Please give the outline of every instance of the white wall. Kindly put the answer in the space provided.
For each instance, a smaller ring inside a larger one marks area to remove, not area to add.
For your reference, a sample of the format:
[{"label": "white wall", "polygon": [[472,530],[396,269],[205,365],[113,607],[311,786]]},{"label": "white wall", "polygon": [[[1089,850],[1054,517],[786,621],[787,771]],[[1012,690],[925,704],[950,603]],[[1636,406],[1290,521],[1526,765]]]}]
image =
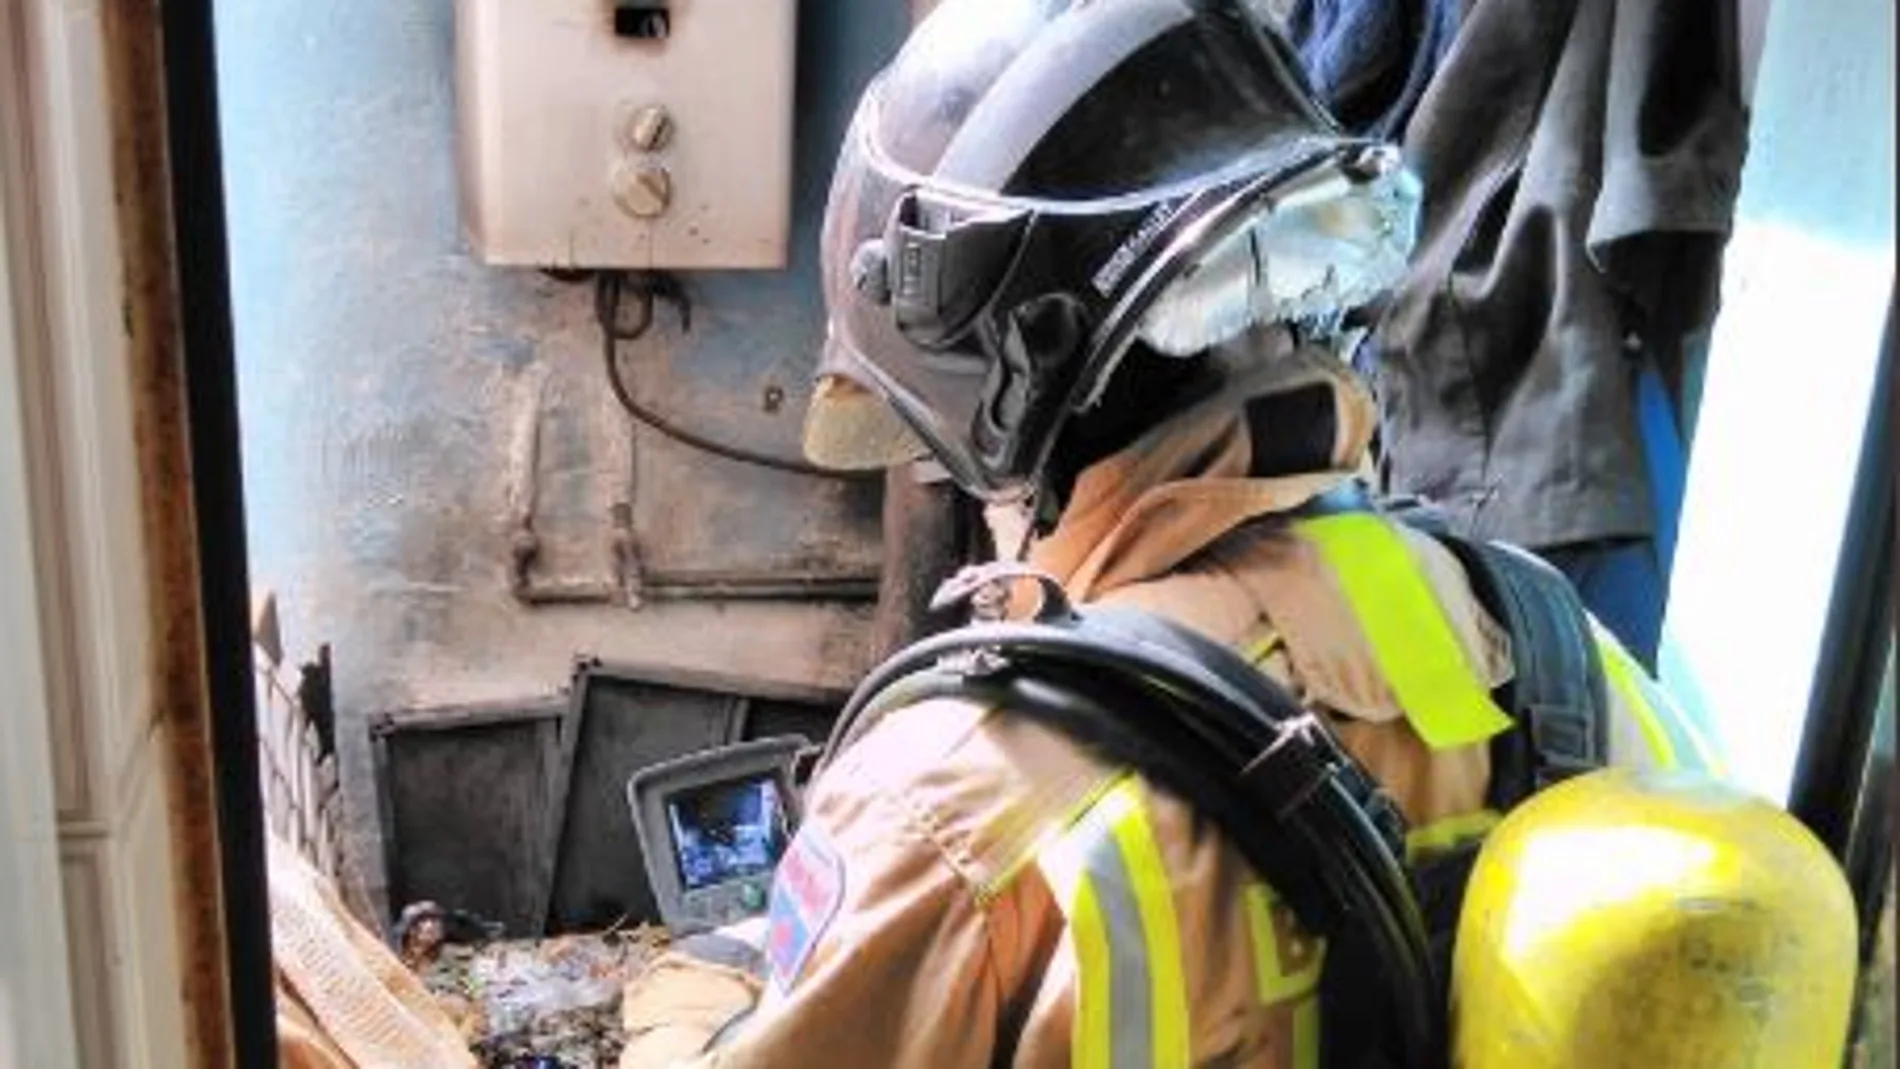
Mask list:
[{"label": "white wall", "polygon": [[[848,688],[868,666],[870,613],[864,604],[653,602],[636,613],[612,604],[526,608],[507,589],[520,469],[537,471],[535,530],[544,543],[538,576],[606,580],[612,505],[628,501],[644,568],[652,573],[841,571],[875,579],[879,565],[878,488],[759,471],[684,449],[647,431],[634,432],[606,388],[590,286],[557,283],[532,270],[487,268],[471,256],[458,226],[452,0],[216,0],[218,50],[251,584],[278,593],[287,652],[298,660],[333,644],[340,758],[351,853],[381,892],[367,716],[403,708],[540,698],[566,685],[575,654],[743,673],[763,682]],[[693,331],[682,335],[670,315],[624,354],[641,399],[709,437],[781,456],[796,456],[807,382],[823,335],[816,234],[833,159],[857,91],[900,39],[906,10],[891,0],[829,0],[801,4],[792,264],[787,271],[692,273]],[[516,447],[538,423],[539,457]]]}]

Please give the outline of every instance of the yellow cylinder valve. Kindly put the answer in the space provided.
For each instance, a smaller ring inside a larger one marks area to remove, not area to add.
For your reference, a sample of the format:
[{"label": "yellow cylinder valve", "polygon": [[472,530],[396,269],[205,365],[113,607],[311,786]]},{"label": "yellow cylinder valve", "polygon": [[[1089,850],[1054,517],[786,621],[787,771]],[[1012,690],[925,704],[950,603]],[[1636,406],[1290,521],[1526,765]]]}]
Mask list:
[{"label": "yellow cylinder valve", "polygon": [[1452,995],[1453,1065],[1466,1069],[1839,1069],[1847,1042],[1856,970],[1856,912],[1844,877],[1831,855],[1797,820],[1776,806],[1698,776],[1614,768],[1584,776],[1542,792],[1513,811],[1492,833],[1473,869],[1454,953]]}]

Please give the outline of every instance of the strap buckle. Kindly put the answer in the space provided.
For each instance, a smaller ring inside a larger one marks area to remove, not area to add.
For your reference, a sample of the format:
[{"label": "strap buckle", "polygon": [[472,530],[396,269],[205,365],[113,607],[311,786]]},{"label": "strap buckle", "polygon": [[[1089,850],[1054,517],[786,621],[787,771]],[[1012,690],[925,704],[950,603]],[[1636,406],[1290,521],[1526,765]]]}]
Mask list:
[{"label": "strap buckle", "polygon": [[1563,781],[1602,768],[1607,756],[1599,752],[1589,718],[1577,708],[1564,705],[1536,704],[1525,709],[1532,746],[1532,769],[1534,789],[1539,790]]},{"label": "strap buckle", "polygon": [[1239,770],[1238,778],[1269,806],[1276,819],[1283,820],[1310,800],[1334,771],[1337,762],[1330,760],[1327,731],[1316,714],[1309,712],[1302,716],[1280,724],[1277,738]]},{"label": "strap buckle", "polygon": [[1038,586],[1040,601],[1033,619],[1037,623],[1052,624],[1071,623],[1077,618],[1074,607],[1060,581],[1045,571],[1017,561],[997,561],[963,568],[940,585],[929,603],[930,611],[939,612],[967,604],[975,623],[994,623],[1003,621],[1007,609],[1011,583],[1018,580],[1033,580]]}]

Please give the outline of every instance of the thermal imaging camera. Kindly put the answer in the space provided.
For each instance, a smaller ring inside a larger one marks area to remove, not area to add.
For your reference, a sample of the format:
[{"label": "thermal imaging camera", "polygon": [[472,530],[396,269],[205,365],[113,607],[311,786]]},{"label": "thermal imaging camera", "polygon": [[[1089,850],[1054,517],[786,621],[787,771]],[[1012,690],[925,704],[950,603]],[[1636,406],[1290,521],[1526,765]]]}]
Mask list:
[{"label": "thermal imaging camera", "polygon": [[677,935],[709,930],[765,913],[774,872],[796,828],[799,814],[794,775],[795,761],[811,744],[794,736],[759,740],[711,749],[642,769],[628,781],[628,798],[652,889],[663,922]]}]

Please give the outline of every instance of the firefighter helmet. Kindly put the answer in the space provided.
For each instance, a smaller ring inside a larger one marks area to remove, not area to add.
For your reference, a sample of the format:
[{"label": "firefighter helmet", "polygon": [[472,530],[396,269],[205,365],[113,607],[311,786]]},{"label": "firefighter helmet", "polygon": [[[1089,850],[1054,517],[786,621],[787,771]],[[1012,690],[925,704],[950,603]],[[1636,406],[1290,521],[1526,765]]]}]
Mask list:
[{"label": "firefighter helmet", "polygon": [[1069,415],[1093,403],[1133,344],[1166,356],[1194,356],[1260,322],[1317,319],[1371,300],[1397,279],[1412,245],[1418,190],[1391,147],[1343,133],[1316,102],[1287,46],[1240,0],[945,0],[864,93],[840,154],[823,227],[822,266],[829,331],[805,441],[811,460],[837,468],[877,468],[932,452],[968,491],[995,501],[1029,491]]}]

